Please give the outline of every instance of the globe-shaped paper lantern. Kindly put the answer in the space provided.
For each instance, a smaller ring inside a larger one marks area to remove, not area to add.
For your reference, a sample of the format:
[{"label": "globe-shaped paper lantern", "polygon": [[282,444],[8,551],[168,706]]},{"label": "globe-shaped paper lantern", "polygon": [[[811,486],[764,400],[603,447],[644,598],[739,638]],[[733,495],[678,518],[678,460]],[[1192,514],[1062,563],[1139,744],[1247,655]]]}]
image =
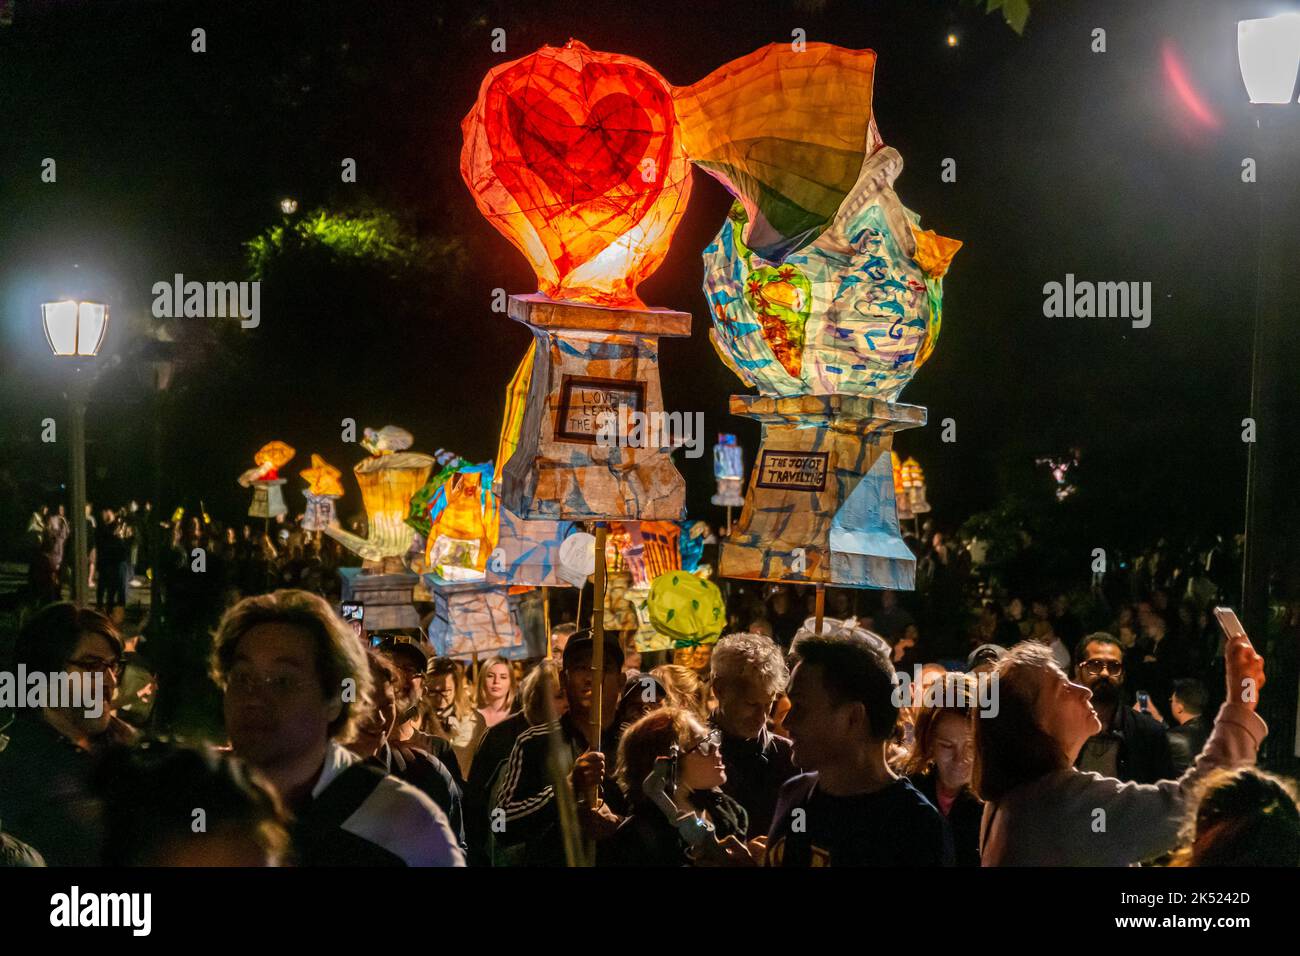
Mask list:
[{"label": "globe-shaped paper lantern", "polygon": [[685,571],[666,572],[655,578],[651,584],[648,606],[651,622],[658,632],[673,639],[677,646],[690,646],[718,641],[726,622],[725,607],[720,590],[714,583]]},{"label": "globe-shaped paper lantern", "polygon": [[898,152],[883,145],[871,114],[875,54],[812,43],[803,54],[775,45],[728,64],[698,83],[674,92],[690,158],[721,181],[737,198],[715,241],[704,252],[706,290],[714,322],[711,338],[722,360],[746,383],[771,396],[855,394],[894,400],[934,347],[941,321],[941,279],[961,243],[918,229],[918,217],[904,207],[891,187],[903,166]]},{"label": "globe-shaped paper lantern", "polygon": [[640,307],[636,286],[661,264],[690,192],[690,168],[681,142],[669,86],[653,68],[631,57],[594,51],[572,39],[562,48],[548,47],[492,70],[483,81],[478,99],[462,123],[464,139],[460,170],[483,215],[528,257],[545,296],[613,307]]}]

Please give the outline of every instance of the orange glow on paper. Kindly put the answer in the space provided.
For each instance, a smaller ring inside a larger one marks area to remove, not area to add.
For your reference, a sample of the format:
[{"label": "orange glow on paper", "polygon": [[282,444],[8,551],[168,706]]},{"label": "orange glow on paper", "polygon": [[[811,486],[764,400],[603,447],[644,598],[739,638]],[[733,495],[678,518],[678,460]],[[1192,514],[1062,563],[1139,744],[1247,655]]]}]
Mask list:
[{"label": "orange glow on paper", "polygon": [[931,230],[920,230],[913,227],[913,234],[916,240],[916,250],[915,259],[926,276],[933,279],[939,279],[944,277],[953,258],[962,245],[961,241],[942,236]]},{"label": "orange glow on paper", "polygon": [[330,465],[318,455],[313,453],[311,457],[312,467],[301,471],[301,476],[309,482],[309,494],[320,496],[342,496],[344,492],[340,479],[342,471]]},{"label": "orange glow on paper", "polygon": [[859,178],[864,159],[883,145],[872,111],[876,56],[872,50],[850,50],[824,43],[809,43],[799,51],[788,43],[774,43],[729,62],[690,86],[674,88],[674,99],[686,149],[694,162],[721,182],[743,205],[746,215],[743,242],[770,262],[780,262],[792,251],[814,240],[832,221]]},{"label": "orange glow on paper", "polygon": [[432,523],[426,546],[426,565],[443,567],[442,575],[448,573],[447,565],[482,572],[499,535],[499,508],[494,494],[488,489],[485,495],[480,472],[462,472],[450,477],[446,505]]},{"label": "orange glow on paper", "polygon": [[278,476],[278,470],[290,461],[296,453],[295,449],[281,441],[272,441],[263,446],[254,456],[258,474],[256,480],[276,480]]},{"label": "orange glow on paper", "polygon": [[909,458],[902,463],[900,471],[902,486],[906,488],[920,487],[924,485],[924,477],[922,469],[918,462],[914,458]]},{"label": "orange glow on paper", "polygon": [[461,172],[481,212],[529,259],[545,296],[613,307],[641,307],[636,286],[661,264],[689,196],[690,174],[667,82],[652,68],[632,57],[594,51],[572,39],[563,48],[548,47],[492,70],[483,81],[477,101],[464,120]]},{"label": "orange glow on paper", "polygon": [[528,351],[513,375],[506,392],[506,411],[500,436],[495,460],[496,474],[500,476],[517,447],[525,410],[527,396],[530,388],[536,345],[535,339],[530,345]]}]

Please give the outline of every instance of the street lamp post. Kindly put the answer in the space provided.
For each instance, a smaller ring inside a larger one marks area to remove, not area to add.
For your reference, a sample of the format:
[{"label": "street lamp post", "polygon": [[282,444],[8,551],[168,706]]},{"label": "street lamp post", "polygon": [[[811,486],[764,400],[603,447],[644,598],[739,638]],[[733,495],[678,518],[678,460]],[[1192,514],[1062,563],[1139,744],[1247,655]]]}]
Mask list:
[{"label": "street lamp post", "polygon": [[[1238,22],[1238,59],[1243,82],[1253,106],[1254,154],[1259,204],[1258,265],[1252,349],[1250,416],[1254,423],[1254,441],[1248,445],[1245,533],[1242,568],[1242,602],[1244,623],[1258,647],[1267,647],[1271,580],[1275,568],[1282,567],[1286,538],[1280,531],[1293,521],[1295,506],[1291,496],[1282,494],[1282,477],[1294,472],[1295,451],[1287,426],[1297,412],[1294,391],[1278,389],[1298,359],[1291,327],[1300,305],[1294,281],[1294,262],[1300,255],[1300,164],[1300,106],[1296,102],[1296,83],[1300,68],[1300,13],[1292,12],[1269,18]],[[1295,668],[1283,656],[1272,659],[1268,682],[1278,690],[1262,696],[1261,708],[1273,731],[1263,756],[1275,766],[1292,765],[1300,754],[1300,739],[1295,739]]]},{"label": "street lamp post", "polygon": [[71,524],[73,551],[73,600],[79,607],[88,604],[89,544],[87,539],[85,457],[85,415],[90,386],[83,365],[97,356],[107,330],[109,315],[107,304],[64,300],[42,304],[42,321],[47,341],[55,357],[73,359],[73,370],[67,393],[70,404],[70,443],[71,495],[69,520]]}]

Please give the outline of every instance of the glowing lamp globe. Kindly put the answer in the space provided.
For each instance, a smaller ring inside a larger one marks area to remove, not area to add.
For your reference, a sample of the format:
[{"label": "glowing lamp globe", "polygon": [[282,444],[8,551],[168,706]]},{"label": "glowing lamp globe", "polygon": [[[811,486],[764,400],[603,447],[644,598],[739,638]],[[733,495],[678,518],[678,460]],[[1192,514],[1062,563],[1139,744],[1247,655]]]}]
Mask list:
[{"label": "glowing lamp globe", "polygon": [[1300,70],[1300,13],[1286,13],[1274,17],[1239,21],[1238,26],[1238,50],[1239,68],[1251,102],[1257,104],[1286,104],[1291,102],[1295,91],[1297,75]]},{"label": "glowing lamp globe", "polygon": [[102,344],[108,325],[109,311],[106,304],[65,300],[41,305],[43,325],[48,344],[55,356],[71,356],[94,357]]},{"label": "glowing lamp globe", "polygon": [[494,69],[484,78],[477,101],[464,120],[461,173],[481,212],[527,257],[537,275],[540,291],[549,298],[613,307],[641,308],[636,286],[661,264],[690,194],[689,165],[677,124],[670,87],[658,72],[635,58],[592,50],[572,39],[563,48],[548,47]]}]

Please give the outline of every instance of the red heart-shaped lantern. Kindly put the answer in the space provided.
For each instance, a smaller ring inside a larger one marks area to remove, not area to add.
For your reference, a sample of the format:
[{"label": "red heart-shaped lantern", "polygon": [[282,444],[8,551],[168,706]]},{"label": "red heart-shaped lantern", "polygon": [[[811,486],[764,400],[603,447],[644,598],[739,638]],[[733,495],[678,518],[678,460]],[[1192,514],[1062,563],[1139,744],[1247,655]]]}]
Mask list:
[{"label": "red heart-shaped lantern", "polygon": [[541,291],[549,297],[622,307],[640,307],[635,287],[661,263],[690,192],[689,165],[680,140],[669,86],[656,71],[635,58],[593,51],[573,39],[563,48],[547,47],[488,73],[476,103],[463,122],[462,174],[483,214],[525,254],[537,274]]}]

